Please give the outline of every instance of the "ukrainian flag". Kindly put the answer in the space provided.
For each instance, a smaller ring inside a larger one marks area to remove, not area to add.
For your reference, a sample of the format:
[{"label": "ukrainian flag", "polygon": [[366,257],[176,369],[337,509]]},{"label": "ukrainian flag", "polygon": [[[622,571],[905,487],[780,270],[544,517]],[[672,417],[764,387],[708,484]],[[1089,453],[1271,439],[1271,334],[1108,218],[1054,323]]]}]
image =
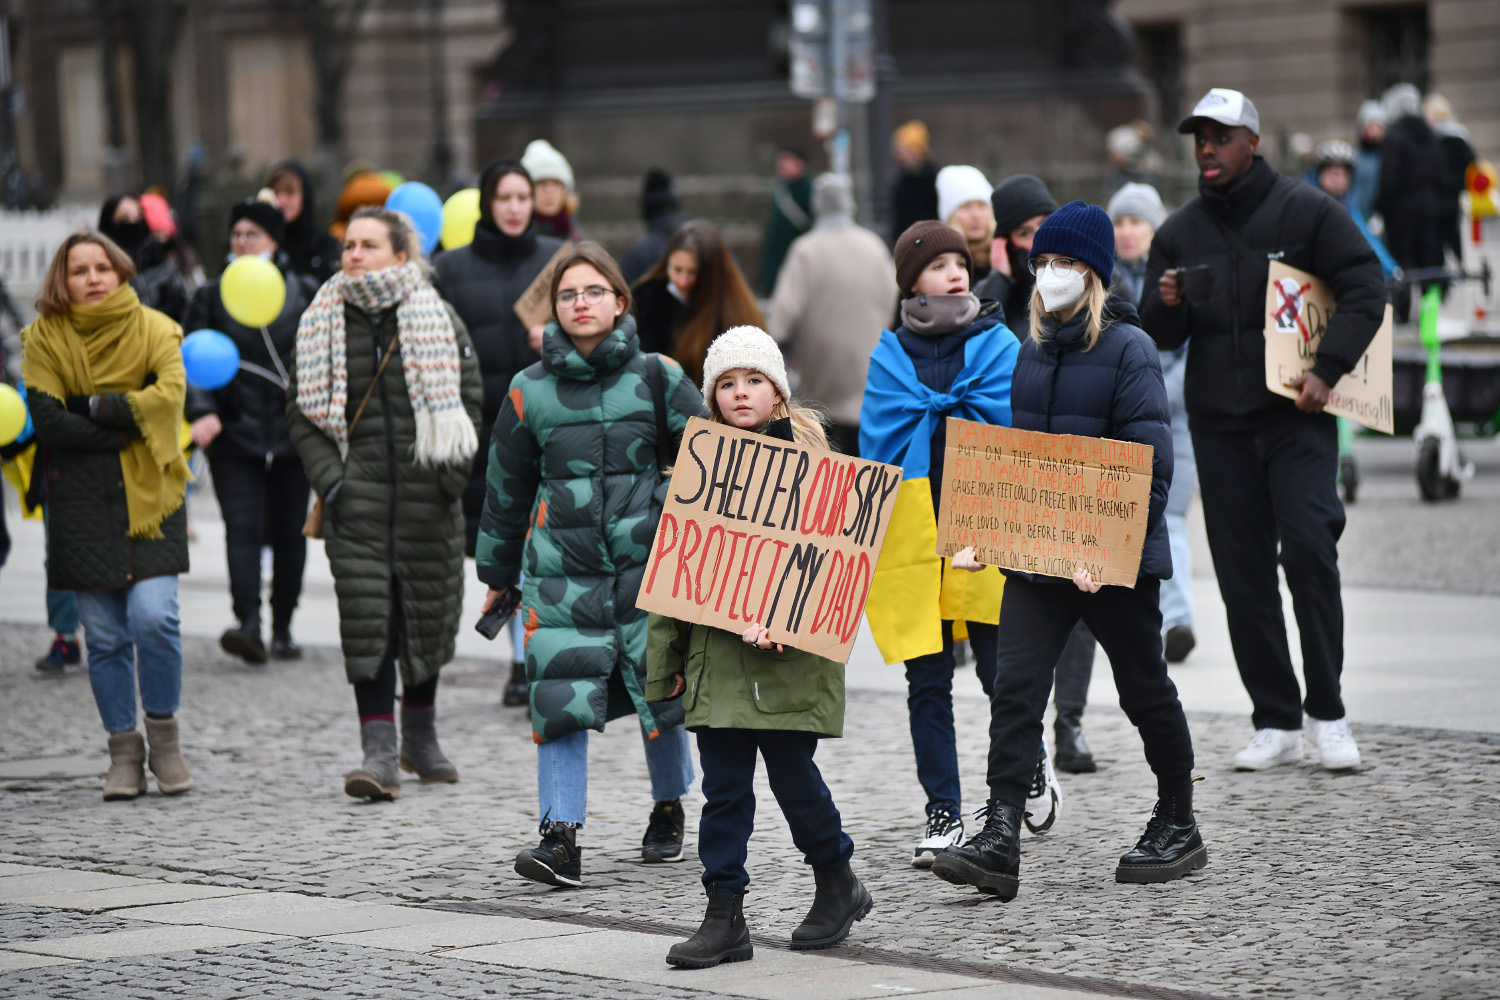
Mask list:
[{"label": "ukrainian flag", "polygon": [[1004,426],[1011,426],[1010,390],[1020,343],[1006,325],[998,324],[966,341],[964,367],[947,393],[937,393],[922,384],[895,334],[885,330],[872,356],[862,407],[860,430],[860,457],[901,466],[903,478],[867,599],[866,618],[885,662],[895,663],[942,650],[942,620],[954,620],[954,638],[966,637],[965,621],[998,623],[1003,578],[996,567],[977,572],[953,571],[936,553],[937,533],[929,480],[931,440],[939,421],[949,416]]}]

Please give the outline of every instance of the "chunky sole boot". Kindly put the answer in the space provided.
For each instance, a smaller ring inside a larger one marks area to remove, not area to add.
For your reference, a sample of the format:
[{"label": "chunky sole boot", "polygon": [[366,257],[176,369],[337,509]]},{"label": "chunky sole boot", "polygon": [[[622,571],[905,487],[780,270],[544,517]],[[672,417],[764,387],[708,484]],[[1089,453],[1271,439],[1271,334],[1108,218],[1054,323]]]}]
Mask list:
[{"label": "chunky sole boot", "polygon": [[444,755],[438,743],[435,731],[435,706],[413,707],[402,704],[400,710],[401,740],[399,766],[405,771],[418,774],[422,784],[455,783],[460,779],[456,768]]},{"label": "chunky sole boot", "polygon": [[985,894],[994,895],[1006,901],[1013,899],[1018,894],[1019,875],[990,869],[968,858],[960,856],[952,849],[936,857],[931,869],[933,874],[952,884],[970,886]]},{"label": "chunky sole boot", "polygon": [[868,914],[873,906],[872,897],[847,863],[837,869],[814,869],[816,888],[814,903],[801,925],[793,931],[790,944],[791,950],[819,950],[836,946],[848,936],[853,924]]},{"label": "chunky sole boot", "polygon": [[165,795],[176,795],[184,793],[192,788],[193,782],[187,765],[180,750],[178,721],[174,719],[154,719],[147,717],[146,722],[146,733],[149,746],[149,769],[156,778],[159,791]]},{"label": "chunky sole boot", "polygon": [[400,779],[397,763],[397,737],[395,723],[386,719],[361,723],[361,737],[364,759],[362,767],[346,775],[344,789],[347,795],[357,798],[365,798],[375,801],[390,801],[401,797]]},{"label": "chunky sole boot", "polygon": [[1116,882],[1142,884],[1163,883],[1181,878],[1193,871],[1205,868],[1208,863],[1208,853],[1205,845],[1200,843],[1196,848],[1171,863],[1144,864],[1126,864],[1123,860],[1116,868]]},{"label": "chunky sole boot", "polygon": [[146,754],[144,739],[139,732],[132,731],[125,733],[111,734],[108,739],[110,765],[103,791],[103,798],[107,801],[131,800],[146,792],[145,764]]},{"label": "chunky sole boot", "polygon": [[982,814],[986,820],[984,828],[966,843],[938,854],[931,868],[933,874],[952,884],[972,886],[981,892],[1009,901],[1016,896],[1019,886],[1019,832],[1023,810],[991,799]]},{"label": "chunky sole boot", "polygon": [[753,948],[742,912],[743,896],[710,893],[704,918],[697,932],[686,941],[673,945],[666,956],[666,963],[677,967],[698,969],[714,967],[723,963],[750,960],[753,956]]},{"label": "chunky sole boot", "polygon": [[1122,883],[1160,883],[1175,880],[1208,865],[1208,853],[1192,813],[1192,797],[1189,793],[1181,796],[1159,799],[1136,847],[1121,858],[1116,871],[1116,881]]}]

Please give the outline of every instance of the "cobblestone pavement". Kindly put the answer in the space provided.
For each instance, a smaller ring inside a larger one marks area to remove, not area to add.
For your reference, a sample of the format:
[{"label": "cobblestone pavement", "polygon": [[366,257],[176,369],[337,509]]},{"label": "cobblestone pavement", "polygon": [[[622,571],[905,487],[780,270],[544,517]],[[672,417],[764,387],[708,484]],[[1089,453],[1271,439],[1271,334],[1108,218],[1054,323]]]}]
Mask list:
[{"label": "cobblestone pavement", "polygon": [[[922,815],[903,702],[897,693],[852,692],[845,740],[824,742],[818,758],[856,845],[855,866],[875,897],[875,909],[830,956],[1007,982],[1119,995],[1478,997],[1500,994],[1500,736],[1355,726],[1367,767],[1340,777],[1306,764],[1261,774],[1235,774],[1227,763],[1248,734],[1243,717],[1189,715],[1199,762],[1198,812],[1211,855],[1208,869],[1161,887],[1115,884],[1114,859],[1132,844],[1151,808],[1153,785],[1134,733],[1116,708],[1090,708],[1087,732],[1104,768],[1095,775],[1063,776],[1064,812],[1055,833],[1023,842],[1022,893],[1008,905],[984,899],[907,866]],[[400,802],[368,805],[342,796],[340,775],[359,760],[353,699],[334,650],[310,649],[305,661],[251,668],[230,660],[208,641],[188,640],[181,721],[196,785],[186,796],[107,804],[99,797],[105,741],[83,672],[43,678],[29,666],[48,633],[27,625],[0,628],[0,761],[85,755],[98,763],[74,778],[0,778],[0,860],[248,890],[308,893],[351,901],[380,900],[668,934],[695,928],[703,906],[695,863],[643,867],[635,859],[651,802],[639,738],[626,723],[593,740],[591,819],[580,836],[586,886],[580,891],[549,890],[515,877],[510,860],[535,840],[535,753],[524,713],[497,707],[504,674],[494,665],[460,660],[445,671],[439,697],[440,734],[463,779],[457,785],[426,787],[408,779]],[[693,983],[665,986],[473,968],[443,958],[400,955],[383,962],[326,941],[267,941],[182,954],[0,973],[0,996],[134,996],[144,981],[163,978],[195,996],[246,995],[285,976],[276,996],[478,995],[484,989],[529,996],[694,996]],[[781,948],[810,903],[813,888],[762,778],[746,911],[761,954]],[[0,905],[0,942],[98,932],[98,920],[122,926],[129,918],[39,911]],[[957,707],[968,809],[982,805],[987,705],[962,697]]]}]

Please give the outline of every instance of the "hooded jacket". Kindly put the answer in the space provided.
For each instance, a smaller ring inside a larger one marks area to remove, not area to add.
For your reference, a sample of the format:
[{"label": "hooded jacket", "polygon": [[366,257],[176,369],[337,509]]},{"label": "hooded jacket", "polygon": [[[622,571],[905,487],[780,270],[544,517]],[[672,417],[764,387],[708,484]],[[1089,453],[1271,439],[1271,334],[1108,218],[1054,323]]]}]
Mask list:
[{"label": "hooded jacket", "polygon": [[284,171],[295,174],[302,183],[302,207],[297,219],[286,223],[285,238],[280,248],[287,256],[287,270],[311,277],[319,286],[341,268],[341,242],[318,225],[314,185],[305,167],[297,160],[288,160],[274,166],[272,173]]}]

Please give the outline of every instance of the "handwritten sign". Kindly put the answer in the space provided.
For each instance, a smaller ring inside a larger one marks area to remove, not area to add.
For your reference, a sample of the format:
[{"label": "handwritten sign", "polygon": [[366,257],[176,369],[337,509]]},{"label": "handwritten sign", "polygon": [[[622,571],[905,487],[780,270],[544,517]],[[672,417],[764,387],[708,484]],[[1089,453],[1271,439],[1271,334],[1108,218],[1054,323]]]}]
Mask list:
[{"label": "handwritten sign", "polygon": [[561,259],[571,253],[575,246],[565,241],[517,299],[513,308],[514,312],[528,330],[535,326],[545,324],[553,318],[554,313],[550,295],[551,283],[554,269]]},{"label": "handwritten sign", "polygon": [[1147,525],[1153,454],[1151,446],[1114,440],[1018,430],[949,417],[947,421],[945,459],[937,523],[937,555],[946,558],[971,545],[979,562],[1007,569],[1070,579],[1078,566],[1088,570],[1096,582],[1133,587],[1137,578]]},{"label": "handwritten sign", "polygon": [[[1276,261],[1271,261],[1267,286],[1265,344],[1266,385],[1273,393],[1295,399],[1300,391],[1284,384],[1314,367],[1321,341],[1336,303],[1326,283],[1308,273]],[[1325,411],[1351,419],[1378,432],[1394,434],[1392,341],[1393,313],[1389,304],[1372,343],[1351,370],[1332,387]]]},{"label": "handwritten sign", "polygon": [[636,605],[647,610],[740,633],[756,621],[768,629],[771,640],[847,663],[902,477],[899,467],[853,458],[695,418],[687,424]]}]

